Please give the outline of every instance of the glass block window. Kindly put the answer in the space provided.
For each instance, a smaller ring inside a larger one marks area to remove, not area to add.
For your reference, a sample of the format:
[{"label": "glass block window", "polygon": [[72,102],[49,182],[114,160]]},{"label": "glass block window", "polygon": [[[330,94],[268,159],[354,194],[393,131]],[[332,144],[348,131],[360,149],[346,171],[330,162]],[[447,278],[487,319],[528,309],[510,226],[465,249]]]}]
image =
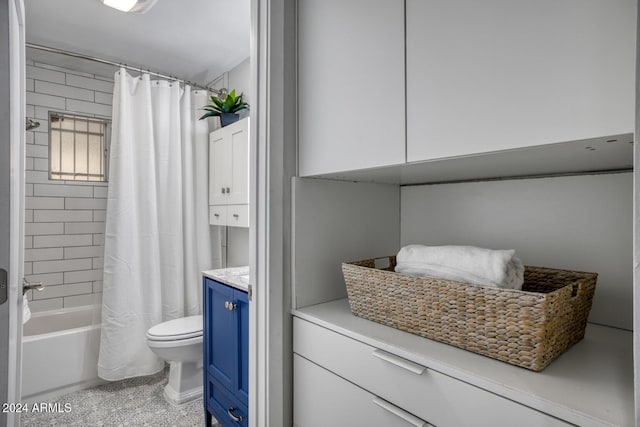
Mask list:
[{"label": "glass block window", "polygon": [[111,125],[109,120],[64,113],[49,112],[49,178],[53,180],[98,181],[107,181],[108,173],[108,153]]}]

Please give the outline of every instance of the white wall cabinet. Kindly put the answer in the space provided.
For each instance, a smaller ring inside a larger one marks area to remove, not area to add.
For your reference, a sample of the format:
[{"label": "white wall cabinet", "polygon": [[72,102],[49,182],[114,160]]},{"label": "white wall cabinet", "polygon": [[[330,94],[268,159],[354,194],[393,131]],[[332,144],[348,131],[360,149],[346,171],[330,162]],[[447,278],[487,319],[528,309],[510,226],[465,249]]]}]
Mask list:
[{"label": "white wall cabinet", "polygon": [[215,225],[249,227],[248,213],[249,193],[249,117],[210,133],[209,142],[209,212],[210,224]]},{"label": "white wall cabinet", "polygon": [[298,5],[298,76],[299,168],[301,176],[405,163],[404,30],[404,2],[396,0],[299,0]]},{"label": "white wall cabinet", "polygon": [[579,140],[634,132],[634,81],[636,13],[634,0],[618,0],[611,2],[599,0],[493,0],[478,2],[474,0],[406,0],[407,122],[407,158],[410,162]]}]

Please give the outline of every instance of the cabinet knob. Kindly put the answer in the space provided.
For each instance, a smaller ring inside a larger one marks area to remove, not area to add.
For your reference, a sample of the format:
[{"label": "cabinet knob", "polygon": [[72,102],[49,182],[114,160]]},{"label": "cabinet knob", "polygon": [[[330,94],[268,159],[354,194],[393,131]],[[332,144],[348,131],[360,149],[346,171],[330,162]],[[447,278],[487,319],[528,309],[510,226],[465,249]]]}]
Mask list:
[{"label": "cabinet knob", "polygon": [[237,214],[233,214],[233,217],[237,219],[238,217],[239,219],[239,215]]},{"label": "cabinet knob", "polygon": [[241,416],[236,416],[234,413],[235,408],[232,407],[228,409],[227,413],[231,419],[232,417],[232,419],[237,422],[241,422],[243,421],[243,417]]},{"label": "cabinet knob", "polygon": [[226,191],[224,187],[223,186],[221,190],[223,195],[224,194],[225,194]]},{"label": "cabinet knob", "polygon": [[226,190],[227,194],[230,194],[230,188],[228,187],[226,187]]},{"label": "cabinet knob", "polygon": [[231,302],[232,301],[225,301],[224,305],[226,309],[231,311],[236,310],[237,306],[236,304]]},{"label": "cabinet knob", "polygon": [[219,216],[219,214],[215,213],[214,215],[217,219]]}]

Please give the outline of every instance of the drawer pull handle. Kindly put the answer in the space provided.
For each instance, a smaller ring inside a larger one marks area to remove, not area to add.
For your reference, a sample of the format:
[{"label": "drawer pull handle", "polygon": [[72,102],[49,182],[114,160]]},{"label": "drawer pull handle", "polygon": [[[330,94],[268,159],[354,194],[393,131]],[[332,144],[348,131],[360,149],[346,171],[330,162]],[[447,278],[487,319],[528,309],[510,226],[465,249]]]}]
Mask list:
[{"label": "drawer pull handle", "polygon": [[409,371],[418,375],[421,375],[426,369],[426,367],[386,352],[378,349],[375,349],[372,354],[373,356],[386,361],[399,367]]},{"label": "drawer pull handle", "polygon": [[220,215],[218,213],[215,213],[214,215],[217,219]]},{"label": "drawer pull handle", "polygon": [[237,219],[238,217],[239,219],[239,214],[233,214],[233,217]]},{"label": "drawer pull handle", "polygon": [[233,413],[234,409],[233,407],[232,407],[227,410],[227,414],[228,414],[230,418],[237,422],[241,422],[243,421],[243,417],[241,416],[237,416]]},{"label": "drawer pull handle", "polygon": [[385,410],[389,412],[406,421],[412,425],[418,427],[429,427],[430,424],[417,417],[390,403],[378,397],[373,398],[373,403]]}]

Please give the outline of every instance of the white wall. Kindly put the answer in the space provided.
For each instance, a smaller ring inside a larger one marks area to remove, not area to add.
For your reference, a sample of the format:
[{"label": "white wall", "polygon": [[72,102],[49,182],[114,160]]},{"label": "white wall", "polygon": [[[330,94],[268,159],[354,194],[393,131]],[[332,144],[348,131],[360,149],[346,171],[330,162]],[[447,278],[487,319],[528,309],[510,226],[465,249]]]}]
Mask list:
[{"label": "white wall", "polygon": [[96,303],[101,301],[107,183],[91,183],[75,181],[48,180],[48,111],[67,112],[110,119],[113,88],[113,80],[75,71],[27,61],[26,76],[26,115],[41,123],[35,130],[27,132],[26,158],[25,265],[26,279],[32,281],[41,281],[47,286],[43,292],[27,292],[32,312]]},{"label": "white wall", "polygon": [[562,177],[402,187],[401,193],[401,245],[416,243],[432,245],[452,244],[481,246],[496,249],[513,249],[526,265],[541,266],[597,272],[599,276],[589,321],[632,330],[632,282],[633,192],[632,173],[616,174]]}]

